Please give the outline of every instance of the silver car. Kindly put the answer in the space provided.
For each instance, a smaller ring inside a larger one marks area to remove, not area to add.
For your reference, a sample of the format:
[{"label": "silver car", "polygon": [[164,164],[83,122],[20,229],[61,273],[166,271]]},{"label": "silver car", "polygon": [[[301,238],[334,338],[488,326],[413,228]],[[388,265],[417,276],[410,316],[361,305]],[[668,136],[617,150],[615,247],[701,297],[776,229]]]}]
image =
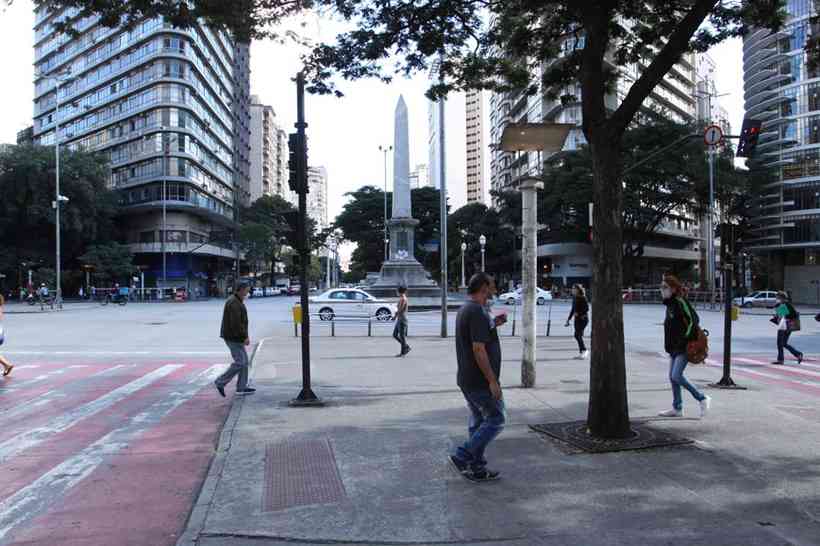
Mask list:
[{"label": "silver car", "polygon": [[381,321],[390,321],[398,310],[395,304],[375,298],[363,290],[353,289],[331,289],[315,297],[310,298],[310,303],[317,309],[320,320],[327,321],[332,320],[337,317],[341,318],[348,317],[360,317],[364,316],[371,317]]},{"label": "silver car", "polygon": [[734,304],[745,308],[754,307],[761,307],[772,308],[776,306],[776,298],[777,292],[773,291],[757,291],[745,296],[732,299]]}]

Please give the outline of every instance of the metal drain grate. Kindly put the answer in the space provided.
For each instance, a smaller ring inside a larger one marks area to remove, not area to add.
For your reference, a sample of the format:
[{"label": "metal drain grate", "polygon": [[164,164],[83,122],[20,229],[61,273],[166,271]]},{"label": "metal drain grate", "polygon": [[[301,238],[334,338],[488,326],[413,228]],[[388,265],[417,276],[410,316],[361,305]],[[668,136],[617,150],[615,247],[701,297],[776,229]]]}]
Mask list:
[{"label": "metal drain grate", "polygon": [[632,422],[631,429],[634,434],[631,438],[619,439],[602,439],[594,437],[587,433],[587,426],[585,421],[572,421],[574,422],[551,423],[529,426],[532,430],[542,433],[571,445],[588,453],[600,453],[643,449],[690,444],[694,441],[664,431],[653,429],[642,423]]},{"label": "metal drain grate", "polygon": [[293,507],[320,504],[328,504],[342,501],[345,497],[345,490],[337,469],[335,458],[331,447],[327,439],[317,440],[292,439],[284,442],[268,444],[266,451],[265,474],[265,489],[263,503],[263,512],[275,511]]}]

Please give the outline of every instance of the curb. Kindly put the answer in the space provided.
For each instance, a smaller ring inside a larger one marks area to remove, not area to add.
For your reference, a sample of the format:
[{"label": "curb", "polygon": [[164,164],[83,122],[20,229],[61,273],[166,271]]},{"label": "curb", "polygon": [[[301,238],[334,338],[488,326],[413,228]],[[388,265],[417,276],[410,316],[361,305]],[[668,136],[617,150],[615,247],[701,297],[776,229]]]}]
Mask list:
[{"label": "curb", "polygon": [[[238,397],[234,396],[231,400],[231,408],[222,426],[218,444],[207,470],[207,474],[196,496],[196,500],[186,520],[184,530],[175,545],[179,546],[191,546],[197,544],[200,535],[204,528],[209,511],[223,472],[232,444],[233,433],[237,423],[240,418],[246,397]],[[265,337],[255,344],[253,351],[249,359],[249,383],[254,370],[253,363],[256,355],[264,343]]]}]

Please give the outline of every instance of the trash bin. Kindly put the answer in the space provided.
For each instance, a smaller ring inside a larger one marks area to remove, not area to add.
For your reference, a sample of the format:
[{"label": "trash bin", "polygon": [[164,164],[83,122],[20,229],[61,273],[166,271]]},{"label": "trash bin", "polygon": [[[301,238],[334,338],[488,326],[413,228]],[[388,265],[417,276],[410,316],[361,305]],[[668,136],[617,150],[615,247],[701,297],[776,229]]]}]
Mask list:
[{"label": "trash bin", "polygon": [[297,324],[301,324],[302,322],[302,311],[301,304],[295,304],[292,309],[294,323]]}]

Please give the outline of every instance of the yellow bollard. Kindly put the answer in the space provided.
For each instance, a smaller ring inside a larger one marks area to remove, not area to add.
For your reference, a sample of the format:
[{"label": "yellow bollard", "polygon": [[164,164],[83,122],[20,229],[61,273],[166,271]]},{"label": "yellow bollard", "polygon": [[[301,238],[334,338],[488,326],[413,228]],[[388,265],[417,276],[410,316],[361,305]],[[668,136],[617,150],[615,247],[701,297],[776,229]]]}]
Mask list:
[{"label": "yellow bollard", "polygon": [[292,309],[294,323],[297,324],[301,324],[302,322],[302,309],[300,304],[295,304]]},{"label": "yellow bollard", "polygon": [[732,306],[731,311],[731,320],[736,322],[739,318],[740,312],[740,308],[737,306]]}]

